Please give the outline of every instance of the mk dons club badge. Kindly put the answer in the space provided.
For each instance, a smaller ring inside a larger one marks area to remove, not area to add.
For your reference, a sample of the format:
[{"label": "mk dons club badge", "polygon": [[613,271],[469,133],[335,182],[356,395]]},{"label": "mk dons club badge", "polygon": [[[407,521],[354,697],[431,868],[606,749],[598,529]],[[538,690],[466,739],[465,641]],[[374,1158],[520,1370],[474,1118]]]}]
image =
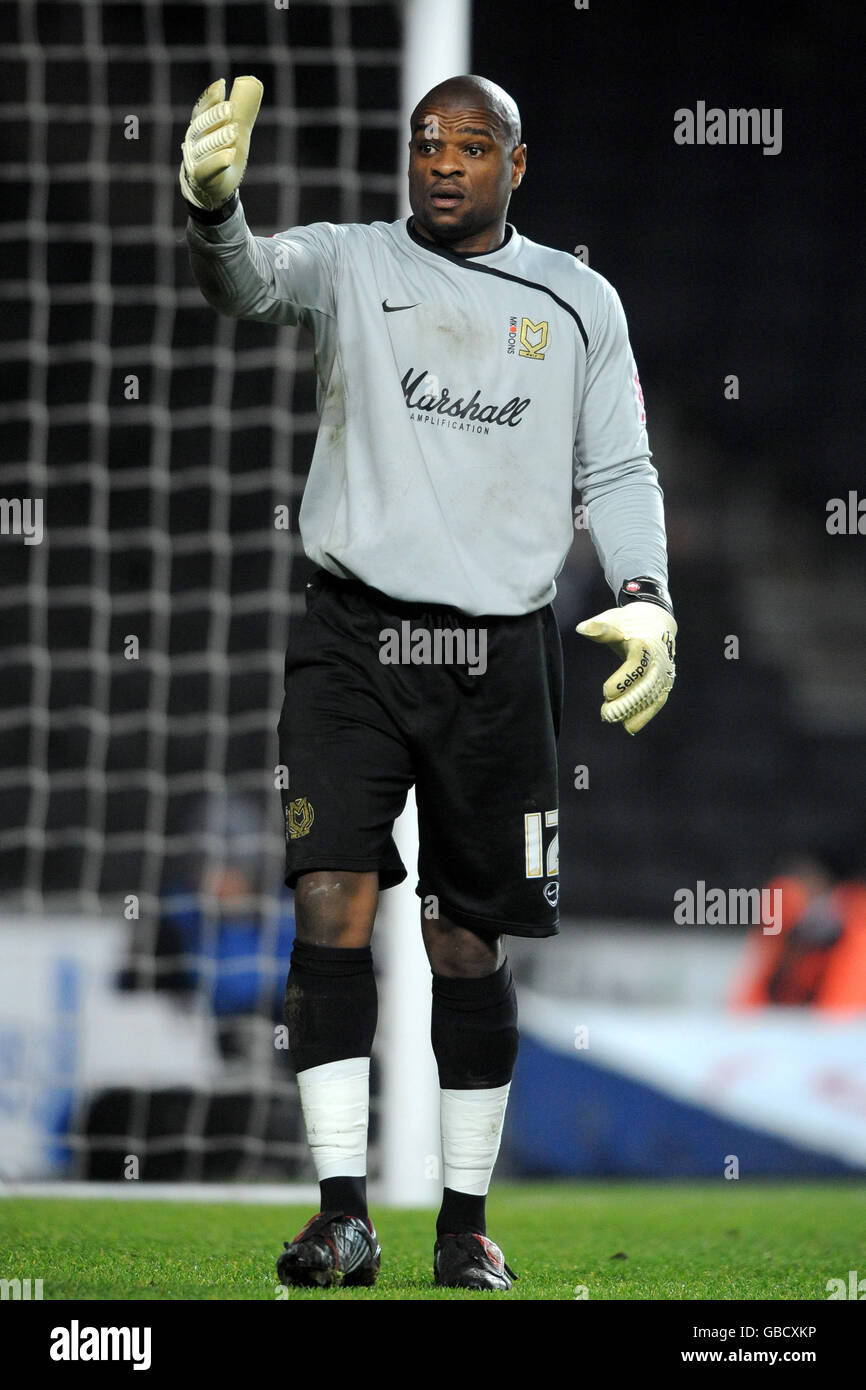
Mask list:
[{"label": "mk dons club badge", "polygon": [[305,795],[286,804],[285,815],[286,833],[289,838],[300,838],[308,834],[314,820],[314,809]]}]

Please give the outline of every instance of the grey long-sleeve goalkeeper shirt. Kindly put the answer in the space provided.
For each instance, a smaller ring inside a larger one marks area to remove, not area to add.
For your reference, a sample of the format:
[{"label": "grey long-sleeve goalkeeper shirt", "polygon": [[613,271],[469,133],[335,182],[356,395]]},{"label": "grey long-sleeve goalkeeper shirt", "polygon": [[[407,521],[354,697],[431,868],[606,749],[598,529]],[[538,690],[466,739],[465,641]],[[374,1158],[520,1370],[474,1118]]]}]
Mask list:
[{"label": "grey long-sleeve goalkeeper shirt", "polygon": [[642,394],[620,299],[608,281],[570,255],[529,241],[509,225],[505,244],[491,253],[462,256],[426,241],[406,222],[301,226],[267,238],[251,235],[240,203],[219,225],[187,224],[193,272],[207,301],[224,315],[308,327],[314,335],[320,426],[299,517],[304,550],[313,561],[338,575],[357,578],[393,597],[452,607],[470,614],[525,614],[549,602],[573,537],[572,485],[579,487],[593,541],[613,593],[638,574],[668,583],[662,496],[647,439]]}]

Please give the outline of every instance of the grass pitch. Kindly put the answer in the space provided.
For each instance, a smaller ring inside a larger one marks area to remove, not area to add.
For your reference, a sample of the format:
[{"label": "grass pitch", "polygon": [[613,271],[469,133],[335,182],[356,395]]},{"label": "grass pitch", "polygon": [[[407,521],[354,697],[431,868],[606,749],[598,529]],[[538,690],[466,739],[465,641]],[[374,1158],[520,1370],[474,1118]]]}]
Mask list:
[{"label": "grass pitch", "polygon": [[428,1300],[432,1299],[607,1300],[827,1299],[826,1280],[859,1269],[866,1274],[862,1233],[866,1228],[866,1184],[786,1185],[739,1181],[704,1184],[656,1184],[544,1183],[496,1187],[488,1203],[488,1230],[521,1278],[509,1294],[483,1294],[435,1289],[432,1280],[433,1212],[372,1210],[383,1251],[382,1273],[374,1290],[286,1290],[277,1284],[274,1267],[284,1239],[291,1239],[312,1213],[309,1208],[123,1200],[5,1199],[0,1202],[0,1278],[42,1278],[44,1299],[97,1300]]}]

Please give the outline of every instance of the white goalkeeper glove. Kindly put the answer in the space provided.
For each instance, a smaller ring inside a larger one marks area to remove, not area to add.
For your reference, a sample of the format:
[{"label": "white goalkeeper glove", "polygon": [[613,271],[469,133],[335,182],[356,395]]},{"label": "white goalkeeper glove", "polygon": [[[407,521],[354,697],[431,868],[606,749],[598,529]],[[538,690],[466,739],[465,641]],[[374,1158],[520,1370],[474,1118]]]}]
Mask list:
[{"label": "white goalkeeper glove", "polygon": [[621,723],[629,734],[634,735],[656,715],[666,702],[675,678],[675,653],[676,621],[666,609],[653,602],[637,600],[603,612],[579,624],[576,632],[597,642],[609,644],[622,663],[603,685],[604,702],[601,708],[601,719],[609,723]]},{"label": "white goalkeeper glove", "polygon": [[182,147],[182,160],[179,177],[182,195],[200,209],[211,211],[225,202],[238,188],[246,167],[252,130],[261,104],[263,85],[255,76],[242,76],[235,79],[229,98],[225,99],[225,78],[217,80],[201,95],[193,109]]}]

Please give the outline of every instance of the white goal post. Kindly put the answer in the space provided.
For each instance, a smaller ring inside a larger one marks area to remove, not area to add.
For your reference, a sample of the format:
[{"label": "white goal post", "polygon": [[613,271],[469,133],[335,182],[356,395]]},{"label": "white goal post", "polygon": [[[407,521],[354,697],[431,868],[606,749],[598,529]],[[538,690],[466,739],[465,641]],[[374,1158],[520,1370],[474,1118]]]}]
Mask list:
[{"label": "white goal post", "polygon": [[[382,1046],[383,1075],[381,1175],[383,1201],[394,1206],[433,1206],[439,1201],[441,1168],[438,1080],[430,1046],[431,993],[429,968],[419,934],[420,902],[414,891],[418,846],[417,812],[413,792],[394,832],[398,848],[409,873],[405,882],[382,896],[377,931],[380,948],[386,946]],[[409,118],[420,97],[440,80],[469,70],[471,9],[470,0],[441,0],[432,15],[429,0],[406,0],[404,7],[404,48],[401,90],[401,137],[399,145],[398,174],[403,176],[402,214],[409,212],[405,173],[408,158]]]}]

